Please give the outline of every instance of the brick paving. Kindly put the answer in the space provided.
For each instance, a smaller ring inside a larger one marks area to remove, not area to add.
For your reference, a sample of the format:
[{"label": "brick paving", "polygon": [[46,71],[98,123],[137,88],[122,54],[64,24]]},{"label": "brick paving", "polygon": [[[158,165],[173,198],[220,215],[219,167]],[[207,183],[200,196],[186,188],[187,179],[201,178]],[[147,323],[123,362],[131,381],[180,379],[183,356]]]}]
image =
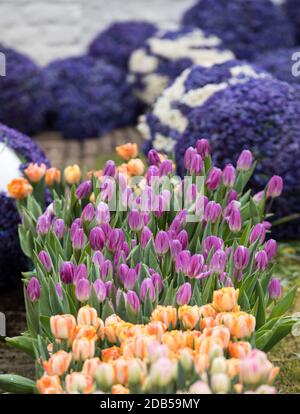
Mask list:
[{"label": "brick paving", "polygon": [[97,159],[100,157],[114,153],[115,147],[128,142],[134,142],[141,146],[142,140],[141,136],[137,130],[131,126],[120,130],[116,130],[99,138],[91,139],[87,139],[83,141],[71,140],[65,140],[60,133],[51,131],[42,133],[36,136],[35,139],[39,144],[46,154],[53,166],[60,168],[70,164],[74,164],[76,163],[85,168],[93,168]]}]

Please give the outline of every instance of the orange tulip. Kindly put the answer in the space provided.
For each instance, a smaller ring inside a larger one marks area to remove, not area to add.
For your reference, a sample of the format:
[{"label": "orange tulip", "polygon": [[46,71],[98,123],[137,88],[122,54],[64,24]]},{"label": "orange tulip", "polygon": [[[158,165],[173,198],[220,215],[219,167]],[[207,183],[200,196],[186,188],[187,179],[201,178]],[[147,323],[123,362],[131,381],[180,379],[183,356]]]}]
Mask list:
[{"label": "orange tulip", "polygon": [[204,329],[203,334],[206,337],[210,337],[221,341],[223,348],[227,348],[229,344],[230,338],[230,332],[228,328],[223,326],[215,326],[217,327],[208,328]]},{"label": "orange tulip", "polygon": [[127,171],[129,175],[134,176],[141,176],[143,175],[145,170],[145,166],[141,159],[136,158],[130,160],[127,165]]},{"label": "orange tulip", "polygon": [[94,386],[92,378],[83,374],[84,373],[76,372],[72,372],[71,374],[67,375],[65,381],[66,389],[67,393],[78,393],[89,394],[93,392],[94,388]]},{"label": "orange tulip", "polygon": [[235,376],[239,375],[240,369],[240,360],[236,358],[226,359],[227,371],[227,373],[230,378],[234,378]]},{"label": "orange tulip", "polygon": [[176,308],[175,308],[171,306],[160,306],[160,305],[156,307],[156,308],[152,313],[151,317],[151,321],[159,321],[163,323],[168,327],[166,328],[175,328],[177,323],[177,313]]},{"label": "orange tulip", "polygon": [[120,384],[117,384],[112,386],[112,394],[129,394],[129,389],[125,387]]},{"label": "orange tulip", "polygon": [[251,349],[251,344],[248,342],[241,341],[239,342],[230,342],[228,347],[229,353],[232,358],[243,359],[249,354],[252,348]]},{"label": "orange tulip", "polygon": [[232,312],[231,317],[225,318],[225,322],[224,325],[229,329],[232,336],[237,338],[239,339],[246,338],[250,337],[253,332],[254,332],[255,328],[256,321],[254,316],[246,313],[247,312],[236,312],[238,313],[233,313]]},{"label": "orange tulip", "polygon": [[217,314],[216,310],[215,310],[211,304],[206,304],[208,305],[204,305],[200,307],[199,308],[199,312],[200,316],[204,317],[210,317],[215,318]]},{"label": "orange tulip", "polygon": [[151,336],[153,336],[154,335],[160,342],[163,335],[167,328],[165,324],[159,321],[154,322],[150,322],[149,324],[145,326],[145,333]]},{"label": "orange tulip", "polygon": [[133,344],[134,353],[135,357],[142,359],[143,359],[147,358],[149,346],[155,342],[156,342],[156,336],[142,335],[138,336],[133,339]]},{"label": "orange tulip", "polygon": [[68,369],[72,359],[72,355],[69,353],[63,350],[59,350],[59,351],[52,355],[48,360],[43,362],[43,366],[46,372],[49,376],[60,376],[64,374]]},{"label": "orange tulip", "polygon": [[56,168],[50,168],[46,171],[45,176],[45,181],[47,186],[51,187],[55,183],[59,184],[61,181],[61,171]]},{"label": "orange tulip", "polygon": [[77,184],[78,184],[81,178],[81,172],[80,167],[76,164],[71,166],[66,167],[64,171],[64,175],[66,183],[70,185]]},{"label": "orange tulip", "polygon": [[162,337],[162,344],[167,345],[169,349],[173,352],[177,352],[181,349],[187,346],[186,342],[187,338],[182,331],[173,330],[175,331],[166,332]]},{"label": "orange tulip", "polygon": [[[39,393],[42,394],[46,394],[49,389],[52,391],[54,391],[50,393],[62,393],[62,389],[59,377],[57,376],[51,376],[45,375],[40,378],[40,379],[36,381],[36,387]],[[57,391],[57,392],[53,392],[55,391]]]},{"label": "orange tulip", "polygon": [[46,165],[44,164],[30,163],[29,165],[24,171],[25,174],[32,183],[38,183],[44,176],[46,172]]},{"label": "orange tulip", "polygon": [[121,355],[120,348],[116,346],[112,346],[112,347],[104,349],[101,352],[101,357],[103,362],[106,362],[118,359]]},{"label": "orange tulip", "polygon": [[83,361],[89,358],[93,358],[95,354],[95,341],[84,338],[82,339],[75,339],[73,342],[72,347],[73,359]]},{"label": "orange tulip", "polygon": [[125,385],[128,383],[129,365],[130,360],[128,360],[122,357],[121,357],[116,360],[112,362],[114,370],[114,373],[115,383],[119,383]]},{"label": "orange tulip", "polygon": [[238,289],[236,290],[232,287],[227,287],[214,291],[213,296],[213,302],[212,304],[215,309],[219,312],[227,312],[234,311],[237,305],[238,298],[239,294],[239,290]]},{"label": "orange tulip", "polygon": [[8,191],[10,196],[13,198],[18,200],[23,199],[27,197],[32,194],[33,189],[29,182],[25,179],[25,178],[21,177],[20,178],[16,178],[11,181],[7,186]]},{"label": "orange tulip", "polygon": [[203,317],[205,318],[201,319],[200,323],[200,327],[203,331],[206,328],[214,327],[215,325],[215,319],[212,317]]},{"label": "orange tulip", "polygon": [[96,340],[97,338],[97,334],[96,330],[94,326],[86,325],[78,325],[74,331],[73,339],[81,339]]},{"label": "orange tulip", "polygon": [[66,314],[64,315],[59,315],[51,316],[50,320],[50,324],[51,330],[55,338],[66,340],[67,339],[72,338],[76,325],[76,321],[73,315]]},{"label": "orange tulip", "polygon": [[194,358],[195,367],[198,373],[199,374],[201,375],[205,373],[209,367],[209,363],[210,364],[208,356],[205,354],[197,354]]},{"label": "orange tulip", "polygon": [[204,337],[202,336],[195,340],[195,349],[198,354],[205,354],[210,358],[223,355],[223,344],[221,340],[217,338],[208,337]]},{"label": "orange tulip", "polygon": [[116,147],[116,152],[120,157],[126,161],[131,160],[129,159],[135,158],[138,154],[138,149],[137,144],[133,143],[129,143],[119,146]]},{"label": "orange tulip", "polygon": [[101,324],[101,320],[99,321],[98,315],[96,309],[93,308],[88,305],[87,305],[80,308],[77,315],[77,323],[80,325],[89,325],[93,326],[97,329],[99,328],[99,324]]},{"label": "orange tulip", "polygon": [[197,306],[191,306],[185,305],[178,308],[178,318],[181,322],[185,330],[186,329],[194,329],[198,323],[199,321],[199,311]]},{"label": "orange tulip", "polygon": [[101,363],[100,359],[97,357],[96,357],[89,359],[85,360],[82,370],[82,373],[85,375],[93,378],[94,376],[94,374],[97,368]]}]

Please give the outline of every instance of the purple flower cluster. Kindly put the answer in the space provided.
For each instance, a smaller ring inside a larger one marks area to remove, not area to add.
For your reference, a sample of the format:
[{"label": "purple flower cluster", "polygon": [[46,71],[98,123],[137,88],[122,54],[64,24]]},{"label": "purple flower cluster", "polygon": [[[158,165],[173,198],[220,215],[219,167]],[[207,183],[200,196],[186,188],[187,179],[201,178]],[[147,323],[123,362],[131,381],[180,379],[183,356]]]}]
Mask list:
[{"label": "purple flower cluster", "polygon": [[[189,125],[175,147],[178,171],[182,175],[184,171],[184,153],[187,148],[195,144],[199,137],[209,138],[212,146],[214,160],[221,166],[233,159],[237,158],[239,153],[245,148],[250,148],[259,162],[251,183],[253,190],[257,191],[265,185],[268,179],[272,174],[281,175],[284,181],[283,197],[274,201],[273,209],[278,219],[299,212],[300,190],[299,186],[300,174],[300,133],[299,129],[300,105],[300,90],[296,87],[274,79],[267,78],[265,79],[252,79],[244,83],[235,85],[215,94],[202,106],[192,111],[188,117]],[[278,227],[274,227],[273,231],[280,237],[287,238],[294,238],[299,237],[300,224],[299,220],[290,222]]]},{"label": "purple flower cluster", "polygon": [[82,56],[54,61],[45,68],[44,72],[47,86],[51,95],[52,104],[49,116],[53,127],[61,131],[66,138],[83,139],[87,137],[97,137],[113,129],[134,123],[138,112],[138,102],[132,94],[131,88],[126,81],[126,73],[116,67],[88,56]]},{"label": "purple flower cluster", "polygon": [[[8,197],[4,193],[0,193],[0,266],[1,270],[0,281],[0,285],[6,285],[17,281],[22,271],[26,270],[27,264],[27,260],[22,253],[19,243],[18,234],[18,226],[20,222],[20,218],[16,208],[15,201]],[[21,133],[9,128],[4,125],[0,124],[0,142],[5,144],[16,152],[24,162],[21,166],[22,171],[26,168],[29,162],[44,163],[50,165],[40,147],[29,138]]]},{"label": "purple flower cluster", "polygon": [[42,71],[30,58],[25,55],[10,48],[5,47],[0,44],[0,52],[5,55],[6,65],[6,76],[0,77],[0,122],[17,129],[25,133],[35,133],[43,127],[45,114],[48,104],[47,94],[45,93],[44,82]]},{"label": "purple flower cluster", "polygon": [[[280,7],[269,0],[200,0],[193,7],[186,11],[182,20],[182,24],[198,27],[216,35],[221,38],[225,46],[233,51],[239,59],[252,59],[258,51],[264,51],[281,47],[292,47],[294,44],[294,34],[290,24],[284,13]],[[294,13],[294,8],[290,7],[292,13]],[[297,3],[297,0],[295,0],[290,3]]]},{"label": "purple flower cluster", "polygon": [[255,58],[256,64],[267,71],[275,77],[280,80],[290,83],[300,83],[300,78],[292,75],[292,69],[293,62],[292,57],[294,53],[299,52],[299,48],[290,48],[286,49],[282,48],[283,49],[274,50],[259,54]]},{"label": "purple flower cluster", "polygon": [[89,55],[99,59],[102,59],[120,68],[127,70],[128,61],[130,56],[133,51],[143,46],[146,40],[150,37],[154,35],[157,29],[155,25],[151,23],[143,21],[126,21],[122,22],[116,22],[112,24],[98,35],[93,40],[89,46]]},{"label": "purple flower cluster", "polygon": [[300,4],[298,0],[284,0],[282,5],[283,9],[287,15],[293,26],[295,33],[297,41],[297,45],[298,44],[300,43]]}]

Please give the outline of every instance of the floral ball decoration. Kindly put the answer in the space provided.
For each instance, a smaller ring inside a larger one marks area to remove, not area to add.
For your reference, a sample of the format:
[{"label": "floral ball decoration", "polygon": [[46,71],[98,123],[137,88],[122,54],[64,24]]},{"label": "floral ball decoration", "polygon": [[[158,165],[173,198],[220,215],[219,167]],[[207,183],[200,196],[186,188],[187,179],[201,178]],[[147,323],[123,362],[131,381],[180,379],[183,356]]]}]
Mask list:
[{"label": "floral ball decoration", "polygon": [[62,132],[65,138],[82,139],[89,137],[97,137],[113,129],[134,123],[137,115],[138,107],[138,102],[131,92],[131,88],[127,82],[125,72],[114,66],[88,56],[80,56],[54,61],[45,68],[46,83],[51,95],[51,109],[49,113],[49,118],[53,127]]},{"label": "floral ball decoration", "polygon": [[128,61],[130,56],[133,51],[143,46],[146,40],[150,37],[154,35],[157,29],[155,25],[149,22],[141,21],[126,21],[122,22],[116,22],[112,24],[93,39],[89,46],[89,53],[92,57],[103,59],[108,62],[126,70],[128,65]]},{"label": "floral ball decoration", "polygon": [[144,147],[146,153],[151,148],[166,153],[172,152],[177,141],[188,126],[188,122],[187,115],[195,108],[201,106],[215,93],[228,87],[229,85],[244,82],[248,79],[254,77],[266,76],[263,72],[254,66],[244,62],[236,60],[231,60],[224,63],[214,65],[208,68],[200,65],[196,65],[183,71],[181,75],[157,98],[152,110],[148,112],[145,116],[141,116],[138,128],[142,134],[146,141]]},{"label": "floral ball decoration", "polygon": [[147,40],[145,47],[138,49],[131,55],[129,63],[129,81],[133,84],[135,93],[142,102],[151,105],[167,86],[172,81],[186,69],[194,64],[197,64],[207,68],[215,64],[226,62],[234,58],[233,53],[223,49],[221,40],[215,36],[207,36],[202,30],[184,27],[179,29],[173,30],[162,31]]},{"label": "floral ball decoration", "polygon": [[9,197],[5,187],[14,176],[22,176],[24,170],[30,162],[49,164],[48,163],[44,154],[37,144],[33,142],[30,138],[0,123],[0,174],[1,178],[0,183],[0,266],[1,270],[0,279],[0,286],[8,285],[17,279],[26,268],[27,261],[20,248],[18,236],[18,226],[20,222],[20,218],[16,207],[15,200]]},{"label": "floral ball decoration", "polygon": [[297,45],[298,44],[300,43],[300,5],[298,1],[299,0],[282,0],[283,4],[283,8],[292,24],[294,29],[297,41]]},{"label": "floral ball decoration", "polygon": [[283,49],[285,48],[271,51],[257,55],[255,59],[256,64],[267,71],[275,77],[280,80],[291,83],[300,83],[300,79],[299,76],[294,76],[292,71],[292,67],[294,63],[292,59],[293,55],[298,52],[299,54],[299,49],[293,48]]},{"label": "floral ball decoration", "polygon": [[264,51],[281,47],[291,47],[295,44],[293,31],[289,22],[283,11],[280,7],[269,0],[199,0],[193,7],[186,11],[182,20],[183,24],[198,27],[221,38],[225,46],[233,51],[239,59],[252,59],[258,51]]},{"label": "floral ball decoration", "polygon": [[[215,94],[202,106],[194,109],[188,116],[189,125],[177,143],[175,149],[178,171],[182,174],[184,170],[184,162],[183,158],[185,150],[196,142],[199,137],[209,137],[214,153],[214,158],[218,165],[223,165],[233,156],[236,160],[241,150],[250,147],[260,163],[251,181],[253,190],[257,190],[267,182],[267,175],[277,174],[282,176],[285,182],[282,199],[274,201],[273,210],[279,218],[299,213],[300,190],[299,186],[300,174],[300,133],[298,128],[300,112],[300,92],[299,88],[272,78],[252,79],[246,82],[231,86]],[[299,238],[300,220],[295,219],[273,229],[278,237],[289,238]]]},{"label": "floral ball decoration", "polygon": [[35,133],[43,127],[45,112],[48,104],[47,95],[45,92],[44,81],[41,69],[27,56],[15,50],[5,47],[0,44],[0,52],[4,54],[5,72],[5,76],[0,76],[0,122],[26,133]]}]

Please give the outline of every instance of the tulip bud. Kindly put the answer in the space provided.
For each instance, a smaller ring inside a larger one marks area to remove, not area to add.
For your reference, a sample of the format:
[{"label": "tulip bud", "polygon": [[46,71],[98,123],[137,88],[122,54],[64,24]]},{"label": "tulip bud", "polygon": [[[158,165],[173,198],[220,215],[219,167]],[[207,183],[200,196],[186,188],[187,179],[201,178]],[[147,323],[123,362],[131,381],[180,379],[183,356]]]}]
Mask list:
[{"label": "tulip bud", "polygon": [[226,262],[227,258],[226,257],[226,253],[222,250],[218,249],[213,255],[211,259],[209,267],[214,273],[220,274],[224,272],[226,266]]},{"label": "tulip bud", "polygon": [[246,171],[250,170],[251,166],[252,166],[253,158],[251,151],[247,150],[243,150],[238,159],[237,164],[237,169],[240,171]]},{"label": "tulip bud", "polygon": [[73,283],[75,283],[76,284],[78,280],[83,279],[87,279],[87,270],[86,265],[82,263],[83,264],[77,265],[79,266],[74,266],[74,272]]},{"label": "tulip bud", "polygon": [[132,291],[133,290],[128,290],[127,294],[126,295],[126,300],[127,302],[130,306],[133,311],[134,312],[136,313],[140,311],[140,301],[136,292]]},{"label": "tulip bud", "polygon": [[89,196],[92,190],[92,182],[89,180],[84,182],[79,185],[76,191],[76,197],[81,200]]},{"label": "tulip bud", "polygon": [[70,284],[73,283],[74,278],[74,274],[75,270],[73,263],[69,262],[63,262],[60,269],[60,277],[62,282],[66,284]]},{"label": "tulip bud", "polygon": [[230,390],[231,384],[229,377],[226,374],[222,373],[216,373],[212,375],[211,380],[211,386],[214,393],[220,393],[225,394]]},{"label": "tulip bud", "polygon": [[190,302],[192,294],[192,288],[190,284],[191,283],[184,283],[178,290],[176,298],[177,304],[180,306],[186,305]]},{"label": "tulip bud", "polygon": [[190,251],[184,250],[180,252],[176,258],[175,264],[177,272],[182,271],[187,274],[191,256]]},{"label": "tulip bud", "polygon": [[125,238],[123,230],[115,228],[111,230],[108,236],[108,249],[114,252],[120,249],[122,246],[125,240]]},{"label": "tulip bud", "polygon": [[187,171],[191,170],[190,169],[193,156],[197,154],[196,148],[190,147],[186,150],[184,157],[184,164]]},{"label": "tulip bud", "polygon": [[78,165],[74,164],[76,165],[66,167],[64,171],[64,177],[67,184],[71,185],[79,183],[81,176],[81,171]]},{"label": "tulip bud", "polygon": [[192,356],[189,349],[185,348],[180,353],[180,362],[182,366],[186,372],[190,372],[192,369],[194,365],[193,357]]},{"label": "tulip bud", "polygon": [[182,246],[179,240],[171,240],[170,243],[170,248],[173,259],[175,259],[182,250]]},{"label": "tulip bud", "polygon": [[156,150],[152,149],[148,152],[148,159],[150,167],[152,165],[159,166],[161,161],[159,155]]},{"label": "tulip bud", "polygon": [[27,286],[27,293],[29,298],[31,302],[35,302],[35,301],[39,300],[41,293],[41,288],[39,280],[35,277],[32,277],[29,282]]},{"label": "tulip bud", "polygon": [[93,358],[95,354],[95,342],[96,341],[85,338],[81,338],[79,339],[75,339],[73,342],[72,347],[72,351],[73,357],[75,361],[84,361],[89,358]]},{"label": "tulip bud", "polygon": [[145,278],[142,283],[141,285],[140,292],[140,296],[143,302],[145,301],[147,293],[148,293],[151,302],[153,302],[155,300],[156,296],[155,288],[151,279],[149,278]]},{"label": "tulip bud", "polygon": [[101,202],[97,205],[96,212],[96,216],[95,214],[96,220],[96,221],[98,224],[109,223],[110,219],[110,213],[109,208],[107,204],[103,202]]},{"label": "tulip bud", "polygon": [[91,222],[93,220],[95,212],[94,207],[92,203],[88,203],[84,208],[81,216],[83,221],[87,222]]},{"label": "tulip bud", "polygon": [[136,232],[141,230],[143,227],[143,218],[141,212],[135,209],[134,209],[130,211],[127,218],[129,227],[134,231]]},{"label": "tulip bud", "polygon": [[211,364],[211,374],[226,373],[227,369],[226,359],[222,356],[214,358]]},{"label": "tulip bud", "polygon": [[166,387],[174,378],[176,373],[176,367],[175,363],[168,358],[160,358],[153,364],[152,365],[150,369],[149,378],[150,383],[157,387],[162,388]]},{"label": "tulip bud", "polygon": [[267,197],[275,198],[280,196],[282,192],[283,188],[283,182],[282,177],[274,175],[270,180],[267,185]]},{"label": "tulip bud", "polygon": [[141,234],[141,245],[142,249],[145,249],[146,246],[153,235],[151,230],[146,226],[145,226],[142,231]]},{"label": "tulip bud", "polygon": [[263,271],[267,269],[269,261],[268,260],[267,254],[263,249],[255,254],[255,258],[256,264],[257,269]]},{"label": "tulip bud", "polygon": [[223,182],[225,187],[229,188],[233,187],[234,184],[236,179],[236,172],[234,166],[233,166],[230,164],[226,166],[223,171]]},{"label": "tulip bud", "polygon": [[38,257],[41,263],[45,269],[48,273],[52,270],[51,269],[52,264],[51,259],[49,255],[46,251],[42,250],[39,254]]},{"label": "tulip bud", "polygon": [[217,189],[221,183],[222,177],[222,172],[219,168],[215,167],[212,167],[212,168],[209,172],[206,182],[206,183],[208,190],[213,191]]},{"label": "tulip bud", "polygon": [[156,236],[154,245],[156,253],[160,256],[162,256],[167,253],[167,252],[169,249],[169,239],[168,234],[164,231],[159,231]]},{"label": "tulip bud", "polygon": [[143,376],[142,368],[140,360],[134,359],[130,361],[128,368],[128,383],[131,385],[136,385],[141,383]]},{"label": "tulip bud", "polygon": [[234,190],[230,190],[227,197],[227,202],[228,204],[232,202],[232,201],[236,201],[238,197],[238,195],[236,191]]},{"label": "tulip bud", "polygon": [[70,338],[71,338],[76,327],[76,321],[73,315],[66,314],[64,315],[59,315],[51,316],[50,319],[50,325],[51,331],[54,337],[58,339],[66,340]]},{"label": "tulip bud", "polygon": [[61,283],[57,283],[55,286],[56,290],[56,292],[60,300],[64,299],[63,298],[63,293],[62,288],[60,284]]},{"label": "tulip bud", "polygon": [[155,288],[156,289],[158,289],[159,294],[162,291],[163,287],[163,282],[162,278],[159,273],[155,272],[150,274],[150,277]]},{"label": "tulip bud", "polygon": [[60,239],[64,236],[66,230],[64,220],[62,219],[55,219],[53,225],[53,229],[56,236]]},{"label": "tulip bud", "polygon": [[93,256],[93,263],[99,267],[100,268],[104,262],[105,260],[103,254],[99,251],[95,251],[94,255]]},{"label": "tulip bud", "polygon": [[190,259],[187,270],[185,272],[187,276],[193,278],[197,278],[204,270],[204,261],[205,263],[204,257],[200,254],[194,254]]},{"label": "tulip bud", "polygon": [[260,239],[260,244],[264,242],[266,234],[266,232],[265,228],[263,224],[259,223],[260,224],[256,224],[253,228],[250,235],[249,240],[251,244],[255,242],[259,239]]},{"label": "tulip bud", "polygon": [[186,249],[188,245],[188,234],[186,230],[181,230],[178,234],[176,238],[177,238],[177,240],[181,243],[182,249]]},{"label": "tulip bud", "polygon": [[86,279],[79,279],[76,284],[75,294],[78,301],[79,300],[80,302],[84,302],[88,300],[90,296],[91,290],[90,282]]},{"label": "tulip bud", "polygon": [[108,160],[105,165],[104,169],[103,170],[103,176],[107,176],[114,177],[116,176],[116,171],[117,173],[115,162],[111,160]]},{"label": "tulip bud", "polygon": [[190,172],[195,174],[199,174],[203,171],[204,165],[202,158],[199,154],[195,153],[196,154],[192,155],[190,163],[190,169],[189,167]]},{"label": "tulip bud", "polygon": [[200,154],[202,158],[203,159],[204,159],[208,157],[210,155],[211,151],[210,145],[208,141],[205,139],[198,139],[196,143],[196,149],[199,155]]},{"label": "tulip bud", "polygon": [[282,290],[281,283],[280,279],[276,278],[273,278],[269,284],[268,289],[270,298],[276,300],[280,298],[282,294]]},{"label": "tulip bud", "polygon": [[97,279],[94,283],[93,286],[98,300],[101,304],[106,298],[106,294],[107,295],[105,283],[100,279]]},{"label": "tulip bud", "polygon": [[171,160],[165,160],[160,164],[159,169],[159,174],[162,178],[162,176],[166,176],[172,174],[173,168],[173,164]]},{"label": "tulip bud", "polygon": [[50,187],[54,185],[55,183],[59,184],[61,181],[61,171],[56,168],[48,168],[45,174],[45,182],[48,187]]},{"label": "tulip bud", "polygon": [[230,229],[233,233],[236,233],[240,231],[242,227],[242,217],[239,209],[233,209],[230,215],[228,220],[228,224]]},{"label": "tulip bud", "polygon": [[85,244],[85,236],[84,232],[82,228],[77,228],[75,231],[73,236],[71,240],[72,241],[72,245],[75,250],[82,250]]},{"label": "tulip bud", "polygon": [[250,254],[249,249],[243,246],[238,246],[234,254],[234,264],[236,269],[240,270],[245,269],[248,265],[250,257]]},{"label": "tulip bud", "polygon": [[100,277],[104,282],[107,279],[110,274],[112,274],[113,267],[111,261],[107,259],[102,264],[100,268]]},{"label": "tulip bud", "polygon": [[129,269],[124,279],[123,284],[124,288],[128,290],[129,290],[133,289],[137,281],[138,277],[138,275],[135,269]]},{"label": "tulip bud", "polygon": [[220,218],[222,213],[222,209],[221,205],[213,201],[209,201],[207,205],[204,212],[204,220],[208,222],[209,221],[213,222],[211,223],[216,223],[216,221]]},{"label": "tulip bud", "polygon": [[209,254],[211,250],[212,248],[214,252],[218,250],[223,248],[224,244],[223,240],[221,238],[214,236],[209,236],[204,239],[203,244],[204,251],[208,254]]},{"label": "tulip bud", "polygon": [[261,191],[257,193],[253,196],[253,201],[257,204],[258,204],[263,200],[264,196],[264,191]]},{"label": "tulip bud", "polygon": [[265,249],[268,259],[271,260],[274,258],[277,252],[277,244],[275,240],[273,239],[271,239],[267,241],[265,245]]},{"label": "tulip bud", "polygon": [[90,245],[93,251],[94,250],[102,250],[104,246],[105,242],[105,236],[103,230],[99,227],[94,227],[90,232],[89,239]]},{"label": "tulip bud", "polygon": [[95,370],[94,376],[99,387],[102,391],[109,391],[114,383],[114,372],[113,367],[111,364],[107,363],[101,363]]},{"label": "tulip bud", "polygon": [[36,229],[38,233],[42,235],[46,235],[49,231],[51,226],[51,216],[45,213],[38,217]]}]

